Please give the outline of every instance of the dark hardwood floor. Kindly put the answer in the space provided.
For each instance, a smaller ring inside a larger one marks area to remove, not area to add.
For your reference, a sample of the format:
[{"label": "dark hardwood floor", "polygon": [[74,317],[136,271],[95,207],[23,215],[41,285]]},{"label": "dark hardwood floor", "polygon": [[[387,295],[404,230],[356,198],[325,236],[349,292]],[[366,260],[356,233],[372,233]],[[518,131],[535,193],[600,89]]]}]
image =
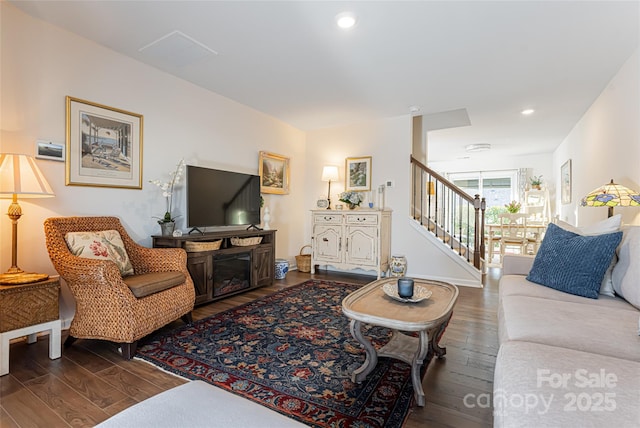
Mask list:
[{"label": "dark hardwood floor", "polygon": [[[93,426],[127,407],[186,381],[140,361],[124,361],[113,343],[89,340],[77,340],[72,347],[63,349],[62,358],[55,360],[48,360],[48,336],[42,336],[36,343],[29,345],[23,340],[14,341],[10,348],[10,374],[0,377],[0,428],[21,427],[78,427]],[[496,316],[498,271],[493,268],[488,275],[486,287],[482,289],[459,287],[460,295],[451,321],[440,343],[448,348],[445,359],[434,359],[430,364],[423,382],[427,402],[425,407],[412,409],[404,427],[491,427],[493,422],[491,408],[465,405],[465,395],[467,404],[476,404],[480,394],[491,394],[495,361],[498,349]],[[291,271],[284,280],[276,280],[273,286],[261,288],[196,308],[193,319],[199,319],[299,283],[312,277],[363,284],[372,281],[373,277],[323,272],[313,275]],[[180,320],[167,327],[182,325]],[[63,332],[63,342],[67,335]]]}]

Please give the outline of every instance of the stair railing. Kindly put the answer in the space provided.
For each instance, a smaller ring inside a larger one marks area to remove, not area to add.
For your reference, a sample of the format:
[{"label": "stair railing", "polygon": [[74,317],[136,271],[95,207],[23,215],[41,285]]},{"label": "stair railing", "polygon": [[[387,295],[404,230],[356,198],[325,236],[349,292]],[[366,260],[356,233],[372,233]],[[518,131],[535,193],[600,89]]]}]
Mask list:
[{"label": "stair railing", "polygon": [[473,197],[439,174],[411,156],[412,190],[412,217],[443,241],[447,245],[479,270],[483,270],[482,264],[485,258],[485,247],[484,232],[486,201],[477,194]]}]

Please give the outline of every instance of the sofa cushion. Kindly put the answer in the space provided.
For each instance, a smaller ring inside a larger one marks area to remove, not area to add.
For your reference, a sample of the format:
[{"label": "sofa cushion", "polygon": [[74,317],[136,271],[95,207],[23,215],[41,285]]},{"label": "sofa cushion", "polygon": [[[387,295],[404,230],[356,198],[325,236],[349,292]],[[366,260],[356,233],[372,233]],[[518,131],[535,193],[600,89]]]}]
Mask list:
[{"label": "sofa cushion", "polygon": [[515,340],[539,343],[636,361],[640,361],[640,338],[637,334],[638,324],[638,310],[621,310],[616,307],[607,307],[597,304],[587,304],[525,296],[503,296],[499,308],[498,317],[499,339],[501,344]]},{"label": "sofa cushion", "polygon": [[[568,223],[558,220],[556,224],[562,228],[580,235],[596,235],[610,233],[619,231],[622,223],[622,218],[620,214],[618,214],[598,222],[594,224],[580,227],[576,227]],[[617,261],[617,256],[614,254],[611,262],[603,278],[599,292],[601,294],[613,297],[615,296],[612,280],[612,271]]]},{"label": "sofa cushion", "polygon": [[524,296],[535,297],[554,300],[601,306],[619,310],[638,312],[636,308],[620,297],[612,297],[605,295],[600,295],[598,299],[593,299],[570,294],[547,287],[542,286],[529,281],[522,275],[505,275],[500,279],[499,294],[500,302],[504,296]]},{"label": "sofa cushion", "polygon": [[640,226],[628,226],[623,229],[623,238],[618,250],[618,262],[613,270],[612,276],[613,286],[616,292],[629,302],[640,309]]},{"label": "sofa cushion", "polygon": [[173,271],[167,272],[158,272],[136,275],[131,275],[123,278],[123,280],[132,292],[136,298],[140,298],[183,284],[186,279],[185,275],[181,272]]},{"label": "sofa cushion", "polygon": [[604,275],[610,264],[616,248],[622,237],[622,232],[592,236],[580,235],[563,229],[553,224],[549,224],[547,230],[528,276],[527,280],[572,294],[593,298],[597,298]]},{"label": "sofa cushion", "polygon": [[70,232],[65,235],[65,240],[71,253],[79,257],[103,260],[110,260],[115,263],[123,276],[132,275],[134,270],[127,253],[124,244],[118,231],[116,230],[104,230],[106,231],[86,232]]},{"label": "sofa cushion", "polygon": [[[619,427],[640,426],[640,387],[640,363],[552,346],[517,341],[503,344],[498,353],[494,377],[494,427]],[[467,397],[467,403],[474,403],[473,397]]]}]

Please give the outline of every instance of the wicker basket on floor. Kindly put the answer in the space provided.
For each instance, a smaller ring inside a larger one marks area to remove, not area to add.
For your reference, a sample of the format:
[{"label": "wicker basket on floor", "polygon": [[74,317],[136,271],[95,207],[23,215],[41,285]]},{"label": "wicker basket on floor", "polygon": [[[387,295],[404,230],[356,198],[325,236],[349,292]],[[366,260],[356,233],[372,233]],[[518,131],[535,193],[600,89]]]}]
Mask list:
[{"label": "wicker basket on floor", "polygon": [[311,272],[311,254],[303,254],[303,250],[308,247],[311,249],[311,245],[304,245],[300,250],[299,255],[295,256],[296,260],[297,268],[299,272]]}]

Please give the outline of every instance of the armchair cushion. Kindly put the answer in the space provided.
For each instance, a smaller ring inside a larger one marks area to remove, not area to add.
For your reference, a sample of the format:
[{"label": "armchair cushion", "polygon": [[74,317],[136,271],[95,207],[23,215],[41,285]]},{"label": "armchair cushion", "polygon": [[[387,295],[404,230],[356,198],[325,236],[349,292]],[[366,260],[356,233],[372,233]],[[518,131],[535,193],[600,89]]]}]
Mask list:
[{"label": "armchair cushion", "polygon": [[173,272],[156,272],[138,275],[132,275],[123,278],[124,283],[128,286],[136,298],[140,298],[183,284],[186,280],[185,275],[181,272],[171,271]]},{"label": "armchair cushion", "polygon": [[79,257],[102,260],[112,260],[118,267],[122,276],[132,275],[134,271],[133,267],[126,250],[120,234],[117,230],[103,230],[105,231],[70,232],[65,235],[65,240],[70,251],[74,255]]}]

